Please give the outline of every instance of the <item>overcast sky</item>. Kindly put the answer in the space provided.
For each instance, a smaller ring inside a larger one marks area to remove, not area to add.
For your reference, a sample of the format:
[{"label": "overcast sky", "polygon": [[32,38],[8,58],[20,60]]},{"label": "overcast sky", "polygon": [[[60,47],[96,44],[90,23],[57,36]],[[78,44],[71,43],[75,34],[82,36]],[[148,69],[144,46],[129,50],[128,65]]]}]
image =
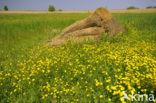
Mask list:
[{"label": "overcast sky", "polygon": [[130,6],[134,6],[140,8],[144,8],[148,6],[156,6],[156,0],[0,0],[0,9],[2,10],[5,4],[6,5],[7,5],[10,11],[11,10],[48,10],[48,6],[50,5],[54,5],[56,9],[71,10],[93,10],[99,7],[105,7],[109,9],[124,9]]}]

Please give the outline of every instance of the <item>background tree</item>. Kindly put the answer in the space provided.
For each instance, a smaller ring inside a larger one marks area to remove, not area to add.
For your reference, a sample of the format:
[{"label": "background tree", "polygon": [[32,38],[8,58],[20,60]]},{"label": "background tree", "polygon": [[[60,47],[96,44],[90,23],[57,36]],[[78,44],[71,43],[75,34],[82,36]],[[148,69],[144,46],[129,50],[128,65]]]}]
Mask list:
[{"label": "background tree", "polygon": [[153,8],[152,6],[147,6],[149,7],[145,7],[148,9]]},{"label": "background tree", "polygon": [[56,10],[54,6],[53,5],[49,5],[48,11],[55,11]]},{"label": "background tree", "polygon": [[64,11],[61,9],[57,10],[60,11]]},{"label": "background tree", "polygon": [[135,7],[133,7],[135,6],[131,6],[126,9],[140,9]]},{"label": "background tree", "polygon": [[8,8],[6,4],[4,7],[5,12],[6,11],[8,11]]},{"label": "background tree", "polygon": [[153,6],[153,8],[156,8],[156,6]]}]

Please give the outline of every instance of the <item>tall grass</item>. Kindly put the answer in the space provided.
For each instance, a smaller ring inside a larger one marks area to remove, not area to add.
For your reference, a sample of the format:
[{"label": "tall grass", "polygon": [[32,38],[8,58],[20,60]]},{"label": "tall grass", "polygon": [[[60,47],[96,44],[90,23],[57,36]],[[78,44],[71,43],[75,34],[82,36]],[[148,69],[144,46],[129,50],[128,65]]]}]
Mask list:
[{"label": "tall grass", "polygon": [[3,103],[9,102],[26,103],[67,103],[73,102],[74,103],[88,103],[128,102],[132,102],[121,98],[123,94],[122,90],[129,94],[133,91],[136,93],[156,94],[155,76],[156,72],[156,33],[156,14],[113,14],[123,26],[126,27],[127,31],[119,34],[112,38],[105,36],[97,43],[91,42],[91,41],[78,44],[74,44],[72,41],[67,43],[65,46],[57,47],[45,47],[43,42],[49,40],[60,33],[62,29],[76,21],[86,17],[90,14],[18,14],[0,14],[0,64],[0,101]]},{"label": "tall grass", "polygon": [[[88,15],[88,14],[47,14],[0,14],[0,48],[5,54],[6,55],[13,52],[11,51],[14,50],[20,53],[21,49],[31,48],[40,43],[43,43],[43,41],[49,40],[53,37],[60,33],[60,29],[61,30],[72,23],[77,20],[82,19]],[[1,57],[5,55],[0,56]],[[17,52],[16,54],[18,54]]]}]

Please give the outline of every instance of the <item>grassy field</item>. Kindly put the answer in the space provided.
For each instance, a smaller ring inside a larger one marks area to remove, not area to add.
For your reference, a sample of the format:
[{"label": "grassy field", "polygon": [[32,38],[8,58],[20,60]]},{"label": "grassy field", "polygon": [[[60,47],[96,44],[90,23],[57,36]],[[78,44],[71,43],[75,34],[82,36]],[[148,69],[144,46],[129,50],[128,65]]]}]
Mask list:
[{"label": "grassy field", "polygon": [[[78,20],[82,19],[90,15],[87,13],[66,13],[62,14],[56,13],[51,14],[0,14],[0,102],[3,103],[121,103],[119,102],[130,103],[134,101],[122,99],[124,90],[128,95],[130,97],[132,91],[137,94],[156,94],[156,22],[156,13],[140,14],[129,13],[121,14],[113,14],[118,20],[127,30],[126,32],[117,34],[115,37],[111,38],[105,36],[97,43],[90,41],[79,44],[75,44],[70,40],[65,46],[57,47],[48,47],[44,45],[44,43],[60,33],[62,29]],[[142,102],[146,102],[145,97]],[[137,95],[137,100],[139,99]]]}]

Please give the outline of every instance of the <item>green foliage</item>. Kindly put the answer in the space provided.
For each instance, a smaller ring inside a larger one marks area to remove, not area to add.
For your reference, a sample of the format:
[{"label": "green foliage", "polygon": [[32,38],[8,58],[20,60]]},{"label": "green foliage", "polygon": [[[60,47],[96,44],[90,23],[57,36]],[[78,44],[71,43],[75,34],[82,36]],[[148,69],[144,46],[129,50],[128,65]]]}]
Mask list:
[{"label": "green foliage", "polygon": [[49,5],[48,11],[55,11],[55,7],[53,5]]},{"label": "green foliage", "polygon": [[[1,14],[0,17],[0,50],[2,50],[7,54],[12,54],[12,49],[16,51],[17,55],[18,53],[20,54],[22,53],[24,48],[29,49],[27,48],[31,48],[38,44],[50,39],[59,34],[61,30],[71,24],[77,20],[83,19],[84,18],[88,16],[88,14],[76,14],[78,13],[72,14],[58,14],[54,13],[56,14],[47,14],[49,15],[41,14],[19,14],[21,15],[13,14]],[[0,54],[0,62],[2,58],[3,60],[7,59],[6,55],[1,55],[1,52]]]},{"label": "green foliage", "polygon": [[153,8],[152,6],[147,6],[149,7],[145,7],[148,9]]},{"label": "green foliage", "polygon": [[140,9],[133,6],[131,6],[127,8],[128,10],[131,9]]},{"label": "green foliage", "polygon": [[145,8],[147,9],[156,8],[156,6],[149,6],[147,7]]},{"label": "green foliage", "polygon": [[60,11],[64,11],[61,9],[57,10]]},{"label": "green foliage", "polygon": [[[156,14],[113,14],[113,17],[117,18],[120,23],[128,30],[123,33],[119,33],[116,37],[111,38],[104,36],[102,40],[97,43],[91,42],[85,42],[81,44],[73,44],[72,41],[61,47],[45,47],[45,41],[49,40],[60,33],[62,29],[63,29],[71,24],[88,16],[89,14],[69,13],[71,14],[1,14],[0,17],[0,92],[0,102],[3,103],[53,103],[68,103],[72,102],[77,103],[116,103],[114,102],[121,103],[120,98],[120,94],[122,90],[130,91],[130,89],[135,90],[138,94],[138,90],[144,93],[150,93],[154,89],[152,83],[154,82],[149,78],[153,78],[152,73],[155,66],[156,60],[154,56],[156,49],[155,47],[156,43],[156,39],[155,35],[156,31]],[[129,101],[125,101],[129,103],[134,103]]]},{"label": "green foliage", "polygon": [[5,12],[6,11],[8,11],[8,8],[6,4],[4,7]]}]

